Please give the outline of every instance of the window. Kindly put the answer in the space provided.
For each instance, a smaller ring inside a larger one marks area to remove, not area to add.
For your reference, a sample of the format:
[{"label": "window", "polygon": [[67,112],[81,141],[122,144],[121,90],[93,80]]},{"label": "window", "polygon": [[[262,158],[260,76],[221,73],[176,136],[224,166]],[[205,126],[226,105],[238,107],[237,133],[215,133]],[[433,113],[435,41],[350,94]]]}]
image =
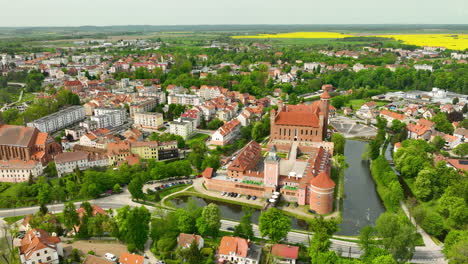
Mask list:
[{"label": "window", "polygon": [[[40,256],[40,253],[36,253],[36,256]],[[40,262],[40,261],[39,260],[39,262]]]},{"label": "window", "polygon": [[47,256],[47,261],[50,261],[51,259],[50,255],[48,258]]}]

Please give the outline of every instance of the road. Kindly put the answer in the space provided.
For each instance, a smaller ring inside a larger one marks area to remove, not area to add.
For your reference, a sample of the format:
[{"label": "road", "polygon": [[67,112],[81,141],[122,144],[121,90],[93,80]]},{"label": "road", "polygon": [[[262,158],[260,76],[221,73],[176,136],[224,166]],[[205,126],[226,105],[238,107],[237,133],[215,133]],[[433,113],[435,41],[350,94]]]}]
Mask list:
[{"label": "road", "polygon": [[[132,201],[130,193],[125,189],[123,193],[102,198],[91,200],[89,202],[97,205],[105,209],[117,209],[127,205],[133,207],[142,205]],[[413,258],[410,262],[415,263],[447,263],[445,260],[443,255],[440,250],[433,249],[426,247],[417,247]],[[356,243],[336,239],[332,239],[332,249],[343,256],[357,258],[361,255],[361,251]],[[1,224],[1,218],[6,217],[30,214],[37,212],[39,208],[37,205],[33,207],[29,207],[12,209],[4,209],[0,210],[0,226]],[[302,232],[292,231],[288,233],[286,240],[291,243],[299,243],[307,245],[313,234]],[[228,228],[232,228],[239,223],[237,222],[223,219],[221,222],[221,230],[225,231],[229,231]],[[63,210],[65,204],[48,205],[50,212],[59,212]],[[254,233],[256,237],[261,237],[259,230],[257,225],[253,225]],[[155,207],[145,205],[151,212]],[[74,206],[79,206],[82,202],[76,202]]]}]

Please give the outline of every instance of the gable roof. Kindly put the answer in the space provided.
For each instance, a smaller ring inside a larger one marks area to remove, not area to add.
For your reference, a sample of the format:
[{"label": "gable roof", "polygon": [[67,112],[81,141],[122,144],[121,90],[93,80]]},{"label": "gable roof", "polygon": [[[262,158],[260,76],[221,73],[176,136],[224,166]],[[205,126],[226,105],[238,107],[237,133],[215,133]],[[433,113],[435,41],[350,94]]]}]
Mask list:
[{"label": "gable roof", "polygon": [[180,233],[177,240],[178,242],[178,246],[181,247],[188,247],[194,242],[192,241],[196,241],[197,244],[200,245],[201,237],[202,236],[192,234]]},{"label": "gable roof", "polygon": [[249,247],[248,241],[245,239],[237,237],[224,236],[221,241],[219,246],[218,253],[224,255],[229,255],[233,252],[235,256],[243,257],[247,257],[247,255]]},{"label": "gable roof", "polygon": [[143,264],[144,262],[144,257],[140,255],[133,254],[127,253],[122,253],[119,258],[119,263],[124,264]]},{"label": "gable roof", "polygon": [[282,244],[275,244],[272,246],[271,253],[272,255],[276,257],[284,258],[289,259],[297,259],[298,257],[299,251],[299,247],[295,246],[286,245]]},{"label": "gable roof", "polygon": [[24,256],[27,261],[32,256],[35,251],[45,248],[49,248],[55,250],[57,249],[57,244],[61,242],[60,238],[56,236],[50,236],[48,232],[40,229],[32,229],[27,232],[22,240],[21,239],[20,253],[24,255]]}]

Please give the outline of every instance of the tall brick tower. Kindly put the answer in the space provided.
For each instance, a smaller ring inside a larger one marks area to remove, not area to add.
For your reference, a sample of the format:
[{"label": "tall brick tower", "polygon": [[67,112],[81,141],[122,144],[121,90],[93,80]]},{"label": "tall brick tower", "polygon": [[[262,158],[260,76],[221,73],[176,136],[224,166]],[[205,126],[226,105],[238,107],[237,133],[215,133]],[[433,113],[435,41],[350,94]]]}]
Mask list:
[{"label": "tall brick tower", "polygon": [[327,91],[325,90],[322,94],[320,98],[320,119],[322,122],[322,127],[323,131],[322,133],[323,139],[325,139],[327,135],[328,126],[329,110],[330,98],[331,98]]},{"label": "tall brick tower", "polygon": [[326,171],[321,171],[318,175],[311,180],[310,185],[310,209],[314,210],[319,214],[326,214],[332,212],[333,209],[334,191],[335,184]]},{"label": "tall brick tower", "polygon": [[269,153],[268,157],[264,160],[264,182],[265,186],[276,186],[278,185],[279,177],[279,167],[280,159],[276,154],[276,147],[272,146],[269,152]]}]

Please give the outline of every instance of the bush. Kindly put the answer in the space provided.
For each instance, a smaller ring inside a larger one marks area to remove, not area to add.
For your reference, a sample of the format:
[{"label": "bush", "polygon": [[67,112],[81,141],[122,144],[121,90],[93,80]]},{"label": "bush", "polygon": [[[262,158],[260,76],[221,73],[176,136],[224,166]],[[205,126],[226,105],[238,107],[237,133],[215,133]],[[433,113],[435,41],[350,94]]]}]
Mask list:
[{"label": "bush", "polygon": [[90,250],[90,252],[89,250],[87,254],[90,255],[95,255],[95,252],[92,250]]},{"label": "bush", "polygon": [[201,249],[201,254],[206,257],[212,254],[213,254],[213,249],[211,248],[205,248]]}]

